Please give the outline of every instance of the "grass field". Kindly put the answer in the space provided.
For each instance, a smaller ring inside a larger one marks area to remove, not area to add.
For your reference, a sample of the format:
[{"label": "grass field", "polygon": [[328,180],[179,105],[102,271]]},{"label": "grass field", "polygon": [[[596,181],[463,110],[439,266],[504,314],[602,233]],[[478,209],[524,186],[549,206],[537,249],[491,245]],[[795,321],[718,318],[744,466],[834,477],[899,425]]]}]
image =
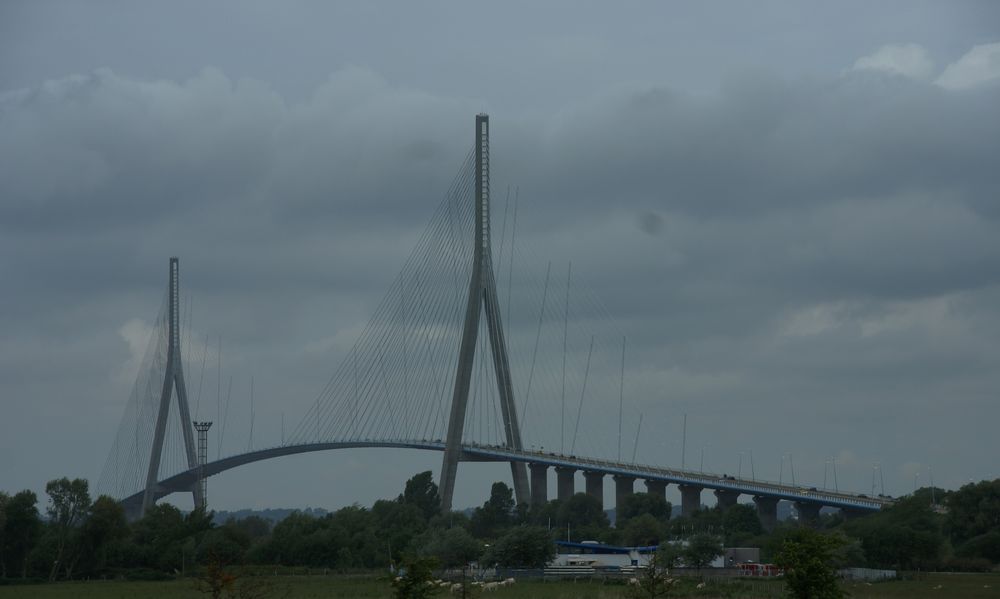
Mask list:
[{"label": "grass field", "polygon": [[[0,587],[0,598],[68,599],[196,598],[208,596],[197,590],[192,579],[157,582],[106,582],[100,581]],[[948,598],[975,599],[1000,598],[1000,574],[928,574],[916,580],[904,580],[868,585],[861,583],[844,586],[855,599]],[[266,597],[294,599],[387,599],[392,596],[388,581],[370,577],[305,576],[282,576],[247,579],[270,590]],[[618,599],[624,597],[625,587],[619,584],[603,584],[596,582],[542,582],[522,581],[510,587],[476,595],[500,599]],[[696,580],[685,580],[675,597],[727,598],[765,598],[780,597],[783,588],[780,582],[742,581],[735,583],[708,584],[705,589],[695,589]],[[447,592],[437,597],[448,598]]]}]

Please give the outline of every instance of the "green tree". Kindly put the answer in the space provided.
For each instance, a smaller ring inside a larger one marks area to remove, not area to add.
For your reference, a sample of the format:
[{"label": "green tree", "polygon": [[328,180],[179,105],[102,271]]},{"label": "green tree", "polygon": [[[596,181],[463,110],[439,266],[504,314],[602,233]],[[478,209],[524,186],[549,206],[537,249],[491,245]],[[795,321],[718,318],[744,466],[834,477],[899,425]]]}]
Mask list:
[{"label": "green tree", "polygon": [[338,551],[337,562],[338,567],[344,568],[357,567],[380,567],[389,563],[389,559],[380,539],[376,538],[375,530],[375,518],[370,511],[358,506],[349,506],[339,510],[333,515],[332,522],[343,534],[344,551]]},{"label": "green tree", "polygon": [[628,521],[643,514],[648,514],[663,522],[669,521],[672,507],[661,494],[635,493],[625,497],[621,505],[616,507],[616,527],[624,528]]},{"label": "green tree", "polygon": [[207,561],[204,569],[196,581],[195,588],[205,594],[209,595],[214,599],[220,599],[224,594],[229,592],[234,589],[238,576],[227,569],[226,564],[221,558],[212,558]]},{"label": "green tree", "polygon": [[630,518],[624,528],[623,533],[623,540],[626,545],[631,546],[645,546],[658,544],[663,537],[663,523],[651,514],[646,513]]},{"label": "green tree", "polygon": [[28,489],[14,495],[7,501],[5,512],[6,520],[3,534],[5,567],[6,573],[18,572],[21,578],[27,578],[29,556],[39,538],[42,527],[41,521],[37,507],[37,495]]},{"label": "green tree", "polygon": [[748,539],[760,535],[764,532],[756,511],[752,506],[744,504],[738,504],[729,507],[723,511],[721,521],[722,528],[725,534],[727,545],[734,546],[740,545]]},{"label": "green tree", "polygon": [[555,545],[549,532],[546,528],[521,525],[510,529],[493,544],[488,549],[484,558],[485,563],[511,568],[542,568],[555,557]]},{"label": "green tree", "polygon": [[478,560],[483,551],[483,544],[474,538],[465,530],[459,527],[447,529],[430,529],[413,540],[411,547],[417,555],[424,557],[433,557],[438,559],[442,567],[447,568],[463,567],[470,562]]},{"label": "green tree", "polygon": [[433,475],[431,471],[424,471],[407,480],[403,494],[399,496],[397,501],[416,506],[423,514],[426,521],[440,513],[440,500],[438,487],[433,481]]},{"label": "green tree", "polygon": [[994,532],[1000,532],[1000,479],[989,481],[982,481],[978,483],[965,485],[947,496],[946,503],[948,508],[947,527],[953,542],[958,545],[977,537]]},{"label": "green tree", "polygon": [[553,499],[541,504],[523,504],[516,506],[517,516],[515,520],[517,524],[525,524],[550,527],[559,525],[559,519],[558,512],[562,503],[557,499]]},{"label": "green tree", "polygon": [[606,514],[603,510],[600,500],[584,493],[576,493],[560,505],[557,513],[559,526],[563,527],[568,524],[575,529],[590,527],[605,528],[609,527],[609,521]]},{"label": "green tree", "polygon": [[255,553],[256,558],[260,561],[285,565],[301,565],[303,540],[312,535],[320,526],[318,519],[300,511],[294,511],[275,525],[270,536]]},{"label": "green tree", "polygon": [[900,500],[894,504],[868,516],[847,522],[843,526],[846,533],[861,540],[864,553],[871,567],[910,569],[936,567],[945,552],[946,539],[943,533],[943,517],[932,510],[929,496],[914,495]]},{"label": "green tree", "polygon": [[956,549],[956,553],[959,557],[966,558],[980,558],[988,560],[993,563],[1000,563],[1000,527],[998,529],[972,538],[964,542]]},{"label": "green tree", "polygon": [[513,524],[513,518],[515,511],[515,502],[512,489],[502,482],[494,482],[491,488],[490,498],[481,507],[476,509],[472,518],[471,525],[473,533],[480,538],[492,538]]},{"label": "green tree", "polygon": [[0,578],[4,579],[7,578],[6,565],[4,555],[5,537],[4,533],[6,525],[6,513],[7,505],[10,500],[10,496],[6,493],[0,491]]},{"label": "green tree", "polygon": [[382,544],[382,549],[387,555],[391,549],[392,560],[397,560],[401,558],[402,552],[411,542],[413,538],[423,532],[426,528],[426,521],[423,513],[416,505],[379,500],[372,506],[372,512],[376,537]]},{"label": "green tree", "polygon": [[48,517],[56,538],[56,552],[49,576],[49,581],[55,581],[60,565],[70,578],[76,559],[74,548],[78,526],[86,518],[91,506],[87,480],[78,478],[71,481],[67,478],[63,478],[49,481],[46,486],[46,492],[49,496]]},{"label": "green tree", "polygon": [[197,544],[195,556],[199,563],[207,563],[211,560],[216,560],[228,564],[239,564],[243,562],[245,554],[250,545],[251,541],[244,531],[234,526],[225,525],[209,530],[203,537],[201,542]]},{"label": "green tree", "polygon": [[433,584],[433,571],[437,566],[436,560],[432,558],[406,558],[403,563],[403,573],[392,580],[392,585],[395,599],[425,599],[431,597],[441,591],[441,588]]},{"label": "green tree", "polygon": [[667,523],[668,532],[671,537],[684,538],[696,534],[721,534],[722,530],[723,511],[717,507],[715,508],[698,510],[689,516],[683,516],[672,519]]},{"label": "green tree", "polygon": [[656,559],[659,565],[668,569],[678,566],[682,562],[683,558],[684,547],[679,542],[664,542],[658,547]]},{"label": "green tree", "polygon": [[120,503],[109,497],[102,495],[96,499],[91,507],[90,514],[83,526],[81,535],[83,551],[87,557],[91,570],[104,570],[108,566],[109,554],[111,547],[127,538],[130,532],[124,510]]},{"label": "green tree", "polygon": [[701,569],[710,563],[717,557],[723,553],[722,545],[718,537],[708,534],[700,533],[689,538],[686,545],[683,550],[682,554],[685,564],[691,567]]},{"label": "green tree", "polygon": [[446,513],[440,513],[429,521],[428,525],[432,528],[445,528],[460,527],[470,531],[471,527],[471,519],[466,513],[458,511],[450,511]]},{"label": "green tree", "polygon": [[569,533],[568,540],[580,541],[585,540],[598,540],[609,543],[621,543],[620,531],[611,529],[608,518],[599,500],[584,493],[577,493],[558,506],[557,515],[553,528],[558,529],[560,536],[565,532]]},{"label": "green tree", "polygon": [[838,584],[834,567],[835,555],[843,540],[837,536],[824,534],[804,527],[796,530],[788,535],[776,560],[776,564],[784,570],[784,579],[788,596],[797,599],[839,599],[847,595]]},{"label": "green tree", "polygon": [[187,561],[194,558],[197,545],[209,530],[213,528],[211,514],[202,509],[196,509],[186,515],[182,514],[176,507],[168,504],[158,504],[149,509],[141,520],[134,522],[132,539],[136,550],[136,563],[129,565],[147,567],[165,571],[181,570]]},{"label": "green tree", "polygon": [[632,599],[656,599],[669,596],[678,579],[669,577],[668,565],[662,562],[659,553],[652,555],[646,567],[639,570],[634,583],[630,582],[626,590],[626,596]]},{"label": "green tree", "polygon": [[227,519],[225,526],[236,528],[246,535],[251,541],[267,537],[271,529],[271,522],[264,518],[255,515],[251,515],[240,519],[231,518]]}]

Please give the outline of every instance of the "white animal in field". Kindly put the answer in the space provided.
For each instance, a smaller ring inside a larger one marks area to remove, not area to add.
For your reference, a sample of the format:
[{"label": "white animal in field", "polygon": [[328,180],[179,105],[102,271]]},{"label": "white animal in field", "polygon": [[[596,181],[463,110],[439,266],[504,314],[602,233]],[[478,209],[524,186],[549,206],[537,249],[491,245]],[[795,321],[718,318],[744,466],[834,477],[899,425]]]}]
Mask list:
[{"label": "white animal in field", "polygon": [[706,586],[704,582],[700,582],[696,587],[698,589],[702,589]]},{"label": "white animal in field", "polygon": [[639,585],[639,580],[635,578],[629,578],[627,582],[628,585]]},{"label": "white animal in field", "polygon": [[484,585],[483,588],[484,591],[495,591],[500,586],[498,582],[489,582]]},{"label": "white animal in field", "polygon": [[516,579],[512,577],[506,579],[502,582],[506,585],[512,585],[516,583]]}]

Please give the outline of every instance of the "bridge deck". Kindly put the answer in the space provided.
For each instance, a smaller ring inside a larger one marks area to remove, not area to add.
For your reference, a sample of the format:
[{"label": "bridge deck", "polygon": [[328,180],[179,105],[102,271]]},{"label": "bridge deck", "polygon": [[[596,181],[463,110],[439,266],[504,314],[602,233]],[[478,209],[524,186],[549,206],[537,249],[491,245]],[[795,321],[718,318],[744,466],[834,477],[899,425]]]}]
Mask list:
[{"label": "bridge deck", "polygon": [[[564,467],[613,475],[622,475],[649,480],[657,480],[675,484],[696,486],[709,489],[733,491],[738,493],[855,510],[876,511],[894,501],[889,499],[762,481],[731,478],[715,474],[637,464],[633,464],[539,451],[523,450],[517,451],[502,446],[463,444],[462,461],[513,461]],[[387,448],[444,451],[446,445],[441,439],[429,440],[401,440],[389,441],[355,440],[278,446],[230,456],[206,464],[200,468],[190,469],[160,481],[155,496],[157,500],[174,492],[191,490],[201,476],[209,477],[245,464],[289,455],[338,449],[363,448]],[[126,508],[141,505],[143,493],[141,491],[122,500]]]}]

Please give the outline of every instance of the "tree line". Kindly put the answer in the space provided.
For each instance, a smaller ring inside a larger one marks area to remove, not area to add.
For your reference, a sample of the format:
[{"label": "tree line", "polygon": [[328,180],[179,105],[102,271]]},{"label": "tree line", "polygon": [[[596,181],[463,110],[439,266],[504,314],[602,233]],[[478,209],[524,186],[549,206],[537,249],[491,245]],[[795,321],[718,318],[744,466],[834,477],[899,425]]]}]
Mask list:
[{"label": "tree line", "polygon": [[[510,486],[495,482],[485,503],[470,512],[443,512],[431,471],[412,476],[397,499],[379,500],[369,507],[354,505],[320,516],[297,511],[275,524],[257,516],[230,519],[221,525],[213,523],[213,513],[197,509],[186,514],[170,504],[156,505],[136,522],[128,522],[120,504],[106,495],[92,500],[86,480],[62,478],[46,484],[47,503],[40,512],[37,494],[27,490],[11,495],[0,492],[0,579],[62,580],[113,577],[139,578],[175,575],[212,563],[299,566],[345,570],[387,568],[408,558],[432,558],[443,568],[461,567],[470,562],[513,568],[541,568],[555,556],[555,539],[629,546],[663,545],[661,560],[700,567],[720,553],[722,546],[758,546],[764,561],[776,560],[790,547],[812,543],[795,522],[784,522],[771,532],[764,531],[753,507],[746,505],[700,510],[690,517],[671,518],[671,505],[662,496],[638,493],[627,497],[618,508],[614,527],[598,500],[583,493],[537,506],[517,506]],[[880,568],[986,570],[1000,563],[1000,479],[966,485],[953,492],[924,488],[879,512],[846,520],[841,515],[824,515],[816,525],[826,551],[837,564]],[[684,544],[667,543],[684,538]]]}]

